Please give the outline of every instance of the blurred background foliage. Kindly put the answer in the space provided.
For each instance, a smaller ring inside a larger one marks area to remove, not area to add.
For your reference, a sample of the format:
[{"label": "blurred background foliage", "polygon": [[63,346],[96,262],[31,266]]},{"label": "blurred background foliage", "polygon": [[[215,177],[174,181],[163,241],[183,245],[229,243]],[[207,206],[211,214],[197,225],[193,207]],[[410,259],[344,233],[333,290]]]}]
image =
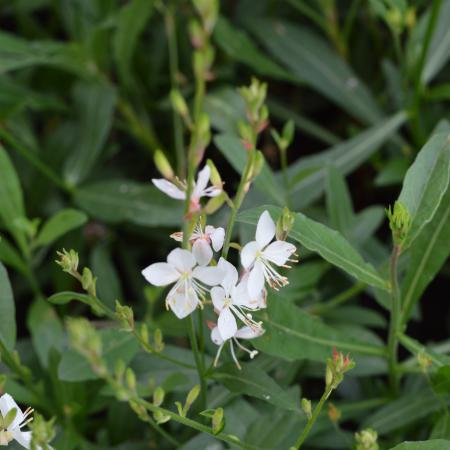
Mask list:
[{"label": "blurred background foliage", "polygon": [[[190,102],[194,91],[189,23],[194,13],[191,3],[183,0],[18,0],[0,2],[0,197],[0,260],[7,266],[14,293],[19,353],[23,362],[33,370],[28,380],[40,380],[34,388],[46,393],[46,402],[10,378],[7,387],[21,402],[33,404],[61,424],[57,449],[96,448],[137,449],[170,447],[135,418],[131,410],[109,397],[75,353],[66,350],[63,316],[89,313],[80,305],[51,306],[42,299],[58,291],[80,289],[53,262],[58,248],[75,248],[98,277],[98,295],[111,307],[116,298],[132,306],[138,318],[162,329],[170,353],[187,362],[193,362],[185,340],[185,325],[164,311],[160,290],[146,286],[140,272],[144,266],[163,258],[174,244],[167,235],[180,227],[181,206],[155,189],[149,180],[157,174],[153,161],[154,150],[161,149],[183,177],[185,128],[171,106],[170,91],[177,87]],[[221,2],[220,17],[212,35],[216,54],[204,105],[215,133],[207,154],[219,168],[227,190],[233,193],[245,156],[236,128],[237,120],[245,115],[243,102],[236,90],[254,75],[269,83],[270,126],[279,129],[291,118],[296,128],[294,141],[287,154],[289,180],[286,184],[280,170],[280,156],[269,129],[263,133],[259,145],[268,163],[245,202],[245,208],[264,204],[287,205],[341,231],[373,265],[380,266],[390,253],[389,230],[384,221],[384,207],[396,199],[404,174],[435,127],[448,127],[450,88],[450,1],[235,0]],[[428,438],[433,417],[441,406],[427,394],[427,384],[412,377],[408,382],[409,393],[388,406],[373,376],[386,373],[386,366],[380,359],[368,357],[355,368],[355,377],[341,388],[342,408],[347,426],[346,431],[323,416],[309,444],[315,448],[350,448],[351,432],[368,423],[377,430],[387,448],[401,437]],[[301,248],[303,262],[292,271],[291,285],[282,296],[322,317],[326,323],[378,344],[386,324],[385,299],[352,282]],[[298,418],[282,408],[259,407],[219,384],[212,397],[216,407],[226,402],[227,431],[270,448],[286,448],[298,431]],[[128,353],[144,389],[150,376],[176,398],[197,382],[194,370],[179,371],[169,364],[138,353],[134,342],[120,339],[107,329],[102,336],[112,352]],[[437,294],[448,282],[448,262],[426,292],[427,282],[414,295],[418,297],[425,291],[424,308],[416,311],[411,334],[422,341],[447,339],[449,328],[448,294]],[[299,397],[297,381],[313,396],[322,375],[322,365],[304,360],[287,361],[264,355],[251,364],[273,375],[282,388]],[[183,449],[222,448],[213,438],[174,426]],[[244,240],[253,233],[253,228],[241,223],[239,231]],[[226,213],[219,210],[212,221],[222,224]],[[357,297],[360,301],[335,308],[342,302]],[[436,275],[445,260],[445,256],[432,275]]]}]

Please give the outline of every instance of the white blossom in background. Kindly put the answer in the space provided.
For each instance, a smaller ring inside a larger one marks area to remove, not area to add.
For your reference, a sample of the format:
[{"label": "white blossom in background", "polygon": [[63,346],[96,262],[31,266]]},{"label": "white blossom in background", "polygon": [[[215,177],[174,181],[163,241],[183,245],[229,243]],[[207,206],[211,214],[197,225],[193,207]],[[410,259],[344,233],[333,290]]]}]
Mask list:
[{"label": "white blossom in background", "polygon": [[250,358],[253,359],[258,354],[258,350],[250,350],[244,346],[239,341],[239,339],[250,340],[262,336],[264,330],[260,328],[254,328],[246,326],[236,330],[235,334],[228,339],[223,339],[217,326],[213,323],[209,323],[208,325],[211,329],[211,341],[219,347],[214,362],[214,367],[216,367],[222,350],[226,342],[230,341],[230,351],[233,359],[237,367],[241,370],[241,367],[235,353],[234,347],[234,343],[242,350],[249,354]]},{"label": "white blossom in background", "polygon": [[219,316],[218,321],[218,329],[222,339],[227,340],[234,336],[238,330],[236,318],[238,318],[246,325],[254,329],[261,328],[261,324],[254,321],[251,314],[247,311],[256,309],[256,304],[252,304],[250,296],[246,284],[238,284],[238,273],[236,268],[230,263],[221,257],[217,266],[225,275],[219,286],[211,288],[211,296],[214,307]]},{"label": "white blossom in background", "polygon": [[23,447],[27,449],[31,448],[32,431],[21,431],[27,424],[33,420],[31,416],[33,409],[29,408],[23,413],[15,401],[9,394],[6,393],[0,397],[0,412],[2,417],[5,418],[10,411],[14,409],[16,410],[15,416],[11,423],[4,430],[0,423],[0,446],[7,446],[14,440],[18,442]]},{"label": "white blossom in background", "polygon": [[209,287],[218,285],[224,279],[224,273],[219,267],[208,267],[198,266],[195,257],[190,251],[178,248],[171,251],[168,256],[166,263],[156,263],[152,264],[143,270],[142,273],[146,280],[153,285],[158,286],[165,286],[175,283],[169,292],[166,298],[166,307],[169,307],[179,319],[184,318],[193,312],[201,303]]},{"label": "white blossom in background", "polygon": [[285,264],[289,261],[294,262],[297,261],[289,258],[295,253],[296,248],[293,244],[279,240],[272,241],[276,233],[276,226],[268,211],[264,211],[259,218],[256,230],[255,240],[246,244],[241,251],[241,262],[244,268],[249,271],[249,274],[247,283],[250,296],[254,298],[258,296],[264,288],[265,282],[271,287],[275,289],[288,284],[288,280],[274,269],[273,264],[282,267],[290,267]]},{"label": "white blossom in background", "polygon": [[[206,165],[198,174],[197,180],[194,184],[190,200],[190,212],[194,212],[200,210],[200,199],[203,197],[217,197],[222,191],[222,189],[212,186],[207,187],[211,173],[209,166]],[[169,181],[163,178],[164,179],[152,179],[153,184],[160,190],[170,197],[179,200],[185,200],[186,196],[187,186],[186,182],[179,182],[180,187]]]},{"label": "white blossom in background", "polygon": [[[192,245],[192,251],[199,265],[204,266],[210,263],[213,256],[213,251],[217,252],[221,250],[223,246],[225,234],[224,228],[220,227],[216,228],[208,224],[203,231],[202,227],[199,223],[194,230],[189,240]],[[176,232],[171,235],[172,238],[179,242],[183,242],[183,232]]]}]

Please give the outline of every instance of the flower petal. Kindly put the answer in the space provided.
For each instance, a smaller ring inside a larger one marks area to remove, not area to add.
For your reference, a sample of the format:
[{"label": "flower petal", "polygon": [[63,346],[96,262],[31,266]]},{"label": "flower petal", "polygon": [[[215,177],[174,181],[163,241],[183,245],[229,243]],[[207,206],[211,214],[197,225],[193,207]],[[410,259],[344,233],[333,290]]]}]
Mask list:
[{"label": "flower petal", "polygon": [[221,284],[225,290],[227,296],[230,296],[233,289],[237,283],[238,279],[238,273],[236,268],[230,263],[221,257],[218,263],[218,267],[225,273],[224,278]]},{"label": "flower petal", "polygon": [[195,266],[196,262],[195,258],[191,252],[184,249],[176,248],[170,252],[167,258],[167,262],[181,273],[188,272]]},{"label": "flower petal", "polygon": [[232,302],[234,305],[241,306],[252,309],[256,309],[257,305],[257,302],[252,302],[248,290],[248,286],[247,281],[241,281],[232,292]]},{"label": "flower petal", "polygon": [[186,193],[177,187],[177,186],[165,179],[152,179],[153,184],[160,190],[170,197],[176,199],[180,200],[184,200],[186,197]]},{"label": "flower petal", "polygon": [[256,241],[252,241],[248,243],[242,248],[240,255],[242,265],[245,269],[249,269],[254,262],[256,257],[256,255],[259,249],[258,243]]},{"label": "flower petal", "polygon": [[194,187],[192,195],[192,198],[198,199],[202,197],[204,194],[204,192],[210,178],[210,169],[208,165],[205,165],[203,169],[198,173],[197,181]]},{"label": "flower petal", "polygon": [[203,238],[198,238],[194,243],[192,248],[192,252],[199,265],[204,266],[208,265],[211,260],[213,256],[213,252],[208,242]]},{"label": "flower petal", "polygon": [[221,287],[217,287],[217,286],[212,288],[210,294],[211,294],[211,298],[215,309],[216,309],[220,312],[224,308],[225,302],[225,292],[223,288]]},{"label": "flower petal", "polygon": [[12,429],[17,427],[21,423],[22,423],[25,417],[22,411],[10,394],[5,393],[4,395],[0,397],[0,412],[3,417],[5,417],[9,411],[15,408],[16,409],[16,413],[15,417],[13,421],[7,429],[13,430]]},{"label": "flower petal", "polygon": [[[12,434],[13,438],[14,439],[22,446],[27,449],[30,449],[31,447],[32,432],[30,431],[26,432],[22,432],[19,428],[15,428],[17,429],[12,430]],[[38,447],[39,450],[42,447]]]},{"label": "flower petal", "polygon": [[211,339],[213,343],[219,346],[223,344],[224,342],[224,341],[221,336],[219,330],[217,326],[215,326],[211,331]]},{"label": "flower petal", "polygon": [[213,286],[217,285],[221,283],[225,275],[223,271],[217,267],[203,267],[199,266],[194,269],[193,273],[193,277],[197,279],[206,285]]},{"label": "flower petal", "polygon": [[266,209],[261,215],[258,221],[255,238],[257,242],[260,249],[264,248],[275,236],[276,227],[274,222],[271,217],[268,211]]},{"label": "flower petal", "polygon": [[250,298],[257,298],[261,293],[264,288],[264,284],[265,280],[264,275],[264,270],[263,263],[259,260],[257,260],[254,265],[254,266],[249,275],[247,286],[248,286],[248,291]]},{"label": "flower petal", "polygon": [[221,336],[224,341],[234,336],[237,330],[237,325],[236,320],[229,308],[224,308],[221,312],[218,319],[218,328]]},{"label": "flower petal", "polygon": [[263,252],[264,257],[268,260],[279,266],[281,266],[285,264],[292,254],[296,251],[296,247],[292,244],[284,241],[277,240],[269,245]]},{"label": "flower petal", "polygon": [[241,328],[236,332],[235,337],[241,339],[253,339],[259,337],[263,334],[264,334],[264,330],[261,328],[252,328],[248,326],[246,326]]},{"label": "flower petal", "polygon": [[174,282],[180,277],[180,273],[172,266],[166,263],[154,263],[144,269],[141,273],[149,283],[155,286],[165,286]]},{"label": "flower petal", "polygon": [[200,302],[196,293],[194,289],[187,287],[183,289],[178,289],[172,293],[172,292],[168,295],[167,299],[167,303],[170,308],[179,319],[183,319],[192,313],[196,309]]},{"label": "flower petal", "polygon": [[[223,246],[225,234],[225,232],[224,228],[220,227],[216,228],[212,227],[210,227],[214,229],[209,232],[210,237],[213,249],[217,252],[221,250]],[[206,230],[207,235],[208,233],[208,226],[207,225]]]},{"label": "flower petal", "polygon": [[216,197],[221,194],[223,190],[220,188],[213,186],[211,186],[202,191],[202,196],[212,197]]}]

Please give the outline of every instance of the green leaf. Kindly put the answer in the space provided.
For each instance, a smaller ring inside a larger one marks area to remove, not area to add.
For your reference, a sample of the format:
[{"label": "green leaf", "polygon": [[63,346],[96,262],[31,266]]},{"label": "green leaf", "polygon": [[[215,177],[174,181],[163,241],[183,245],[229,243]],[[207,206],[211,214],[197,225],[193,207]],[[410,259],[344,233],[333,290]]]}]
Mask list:
[{"label": "green leaf", "polygon": [[[239,174],[242,174],[246,164],[248,152],[245,149],[240,138],[230,134],[219,134],[214,139],[215,144],[233,167]],[[283,191],[275,178],[273,173],[266,161],[261,172],[254,182],[254,184],[260,191],[269,196],[280,205],[284,205],[285,203]]]},{"label": "green leaf", "polygon": [[406,174],[401,192],[398,199],[408,210],[411,216],[411,227],[406,237],[406,240],[402,247],[407,248],[427,223],[431,221],[449,185],[450,177],[450,135],[447,130],[446,132],[434,134],[420,151]]},{"label": "green leaf", "polygon": [[118,68],[119,74],[125,84],[130,85],[133,81],[131,68],[132,66],[132,57],[137,41],[152,13],[154,6],[154,1],[150,0],[133,0],[122,7],[119,13],[117,21],[118,21],[117,28],[113,40],[113,49],[114,55]]},{"label": "green leaf", "polygon": [[[308,205],[315,200],[320,197],[324,190],[324,182],[326,175],[327,166],[331,164],[344,176],[351,172],[365,161],[385,143],[387,139],[393,135],[404,122],[406,117],[405,112],[400,112],[395,115],[387,119],[382,121],[352,138],[316,155],[301,158],[295,163],[291,165],[288,171],[291,184],[292,203],[295,208],[302,208]],[[305,177],[301,177],[299,181],[295,181],[298,174],[303,172],[307,169],[316,169],[310,173]]]},{"label": "green leaf", "polygon": [[16,249],[11,245],[9,241],[7,241],[5,237],[0,236],[0,261],[6,265],[11,267],[15,269],[23,274],[26,274],[28,269],[25,263],[20,255]]},{"label": "green leaf", "polygon": [[328,166],[326,181],[326,203],[328,215],[329,218],[333,227],[347,237],[352,225],[354,214],[351,197],[344,178],[338,170],[333,166]]},{"label": "green leaf", "polygon": [[275,299],[268,303],[268,308],[261,316],[266,331],[263,336],[253,341],[254,346],[265,353],[291,361],[303,359],[324,362],[332,353],[333,348],[337,348],[339,351],[355,353],[361,355],[380,356],[384,354],[384,348],[357,339],[327,325],[315,316],[309,315],[293,304],[288,302],[284,302],[280,299]]},{"label": "green leaf", "polygon": [[280,20],[275,21],[263,18],[244,19],[251,31],[273,56],[285,65],[298,78],[357,118],[367,123],[375,123],[381,118],[382,114],[370,92],[345,61],[338,56],[329,46],[326,41],[308,29]]},{"label": "green leaf", "polygon": [[[361,256],[341,234],[334,230],[329,228],[324,225],[309,218],[300,213],[296,213],[294,225],[290,233],[290,238],[294,239],[310,250],[318,253],[327,261],[343,270],[360,281],[372,286],[387,289],[387,284],[370,264],[364,261]],[[238,221],[256,225],[259,218],[262,212],[267,209],[271,214],[272,218],[275,220],[280,216],[281,212],[280,208],[269,206],[265,206],[241,212],[238,217]]]},{"label": "green leaf", "polygon": [[22,192],[19,180],[14,167],[5,149],[0,144],[0,217],[4,223],[10,230],[14,228],[14,220],[25,217],[25,212]]},{"label": "green leaf", "polygon": [[54,349],[61,353],[64,343],[64,331],[60,320],[53,307],[44,300],[40,299],[33,303],[28,313],[27,323],[30,331],[34,349],[39,359],[40,364],[44,368],[48,368],[50,352]]},{"label": "green leaf", "polygon": [[93,272],[97,278],[97,282],[96,286],[97,292],[97,296],[106,304],[111,308],[114,309],[115,301],[123,299],[123,295],[120,282],[119,276],[113,262],[111,255],[107,246],[106,245],[98,244],[94,249],[91,255],[91,267]]},{"label": "green leaf", "polygon": [[244,394],[266,401],[276,406],[295,411],[300,411],[298,401],[300,399],[294,399],[268,375],[260,369],[253,366],[251,363],[243,365],[241,370],[237,368],[234,364],[229,363],[212,372],[211,378],[220,382],[233,393]]},{"label": "green leaf", "polygon": [[406,393],[400,398],[392,401],[379,409],[364,420],[362,427],[370,427],[376,430],[380,435],[384,435],[405,426],[422,420],[441,408],[442,406],[435,396],[430,395],[429,389],[424,389],[416,392]]},{"label": "green leaf", "polygon": [[60,292],[47,298],[49,302],[58,305],[63,305],[75,300],[75,301],[79,301],[88,305],[92,306],[92,299],[89,295],[66,291],[64,292]]},{"label": "green leaf", "polygon": [[298,81],[295,77],[291,75],[284,69],[259,50],[248,35],[243,31],[236,28],[225,18],[221,15],[214,29],[214,39],[217,45],[234,60],[247,65],[257,73],[261,75],[294,82]]},{"label": "green leaf", "polygon": [[406,274],[401,286],[405,322],[408,319],[416,303],[421,297],[426,288],[436,275],[450,254],[450,248],[448,244],[450,241],[450,186],[442,199],[442,200],[433,218],[423,229],[410,248],[410,254]]},{"label": "green leaf", "polygon": [[144,226],[179,226],[183,213],[183,206],[182,202],[171,199],[150,184],[141,184],[124,180],[110,179],[110,180],[92,183],[78,188],[75,192],[74,198],[79,207],[83,209],[94,218],[112,223],[128,222]]},{"label": "green leaf", "polygon": [[105,142],[111,128],[114,109],[116,101],[116,93],[113,87],[105,82],[81,82],[76,85],[74,91],[74,98],[79,120],[79,141],[71,154],[67,159],[64,170],[64,176],[68,183],[72,185],[77,185],[87,177],[100,156]]},{"label": "green leaf", "polygon": [[63,209],[50,218],[42,227],[36,239],[35,244],[39,246],[45,246],[49,245],[68,232],[85,224],[87,220],[87,216],[82,212],[75,209]]},{"label": "green leaf", "polygon": [[[426,60],[422,74],[422,81],[426,83],[430,82],[446,64],[450,57],[450,0],[444,0],[440,9],[430,45],[427,53]],[[428,22],[429,18],[429,14],[425,14],[422,20]]]},{"label": "green leaf", "polygon": [[450,447],[450,441],[441,439],[432,439],[434,440],[427,441],[405,442],[394,447],[390,450],[448,450]]},{"label": "green leaf", "polygon": [[0,262],[0,339],[1,343],[10,351],[14,349],[16,341],[16,329],[15,306],[13,294],[7,272],[3,265]]},{"label": "green leaf", "polygon": [[[130,333],[114,329],[99,330],[103,346],[102,356],[106,363],[110,371],[113,371],[117,360],[122,359],[126,365],[131,361],[137,352],[139,347],[138,343],[134,336]],[[97,379],[98,377],[92,370],[87,359],[74,350],[70,349],[63,352],[61,361],[58,370],[58,375],[61,380],[68,381],[83,381]]]}]

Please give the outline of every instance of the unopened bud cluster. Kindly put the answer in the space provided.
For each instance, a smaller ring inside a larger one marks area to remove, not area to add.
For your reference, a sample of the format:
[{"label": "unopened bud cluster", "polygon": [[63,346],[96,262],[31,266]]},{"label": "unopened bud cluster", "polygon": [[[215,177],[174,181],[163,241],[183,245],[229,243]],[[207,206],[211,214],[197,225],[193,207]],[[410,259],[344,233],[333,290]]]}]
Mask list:
[{"label": "unopened bud cluster", "polygon": [[377,442],[378,435],[373,429],[369,428],[356,433],[355,434],[356,446],[356,450],[379,450],[379,446]]},{"label": "unopened bud cluster", "polygon": [[410,229],[411,225],[411,217],[409,212],[407,208],[400,202],[396,201],[392,211],[390,206],[386,211],[389,222],[390,227],[395,245],[402,246]]},{"label": "unopened bud cluster", "polygon": [[343,380],[344,378],[344,374],[354,368],[355,364],[353,360],[351,360],[349,356],[344,356],[342,352],[338,352],[335,350],[333,350],[333,358],[327,358],[326,377],[326,386],[329,391],[336,389]]}]

